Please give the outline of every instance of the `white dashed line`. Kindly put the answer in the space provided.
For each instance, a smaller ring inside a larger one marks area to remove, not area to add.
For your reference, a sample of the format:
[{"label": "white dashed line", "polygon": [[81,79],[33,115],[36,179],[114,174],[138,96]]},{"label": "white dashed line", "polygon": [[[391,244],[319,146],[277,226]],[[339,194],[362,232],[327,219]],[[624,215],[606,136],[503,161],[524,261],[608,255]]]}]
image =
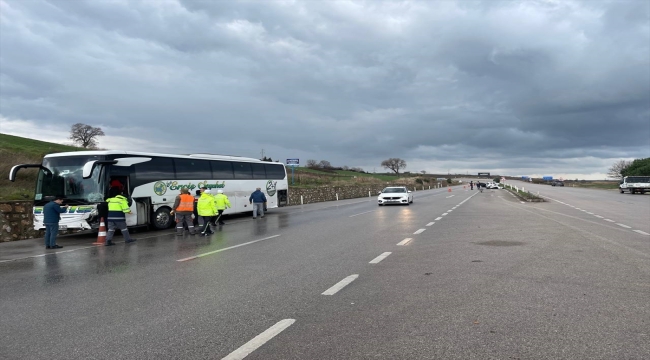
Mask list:
[{"label": "white dashed line", "polygon": [[650,236],[650,234],[640,230],[633,230],[633,231],[643,235]]},{"label": "white dashed line", "polygon": [[415,235],[420,234],[426,230],[427,229],[420,229],[416,231],[413,233]]},{"label": "white dashed line", "polygon": [[435,224],[435,222],[431,222],[425,225],[428,226],[433,226],[431,225]]},{"label": "white dashed line", "polygon": [[374,259],[369,262],[371,264],[376,264],[380,262],[391,254],[391,252],[385,252],[383,253]]},{"label": "white dashed line", "polygon": [[624,224],[618,223],[615,224],[617,225],[624,228],[629,228],[627,229],[631,228],[631,227]]},{"label": "white dashed line", "polygon": [[411,238],[406,238],[397,244],[398,246],[402,246],[407,244],[413,239]]},{"label": "white dashed line", "polygon": [[587,212],[587,214],[593,215],[595,214],[591,212]]},{"label": "white dashed line", "polygon": [[603,219],[606,221],[611,222],[616,222],[614,220],[608,219]]},{"label": "white dashed line", "polygon": [[440,216],[444,216],[448,215],[448,213],[444,213]]},{"label": "white dashed line", "polygon": [[595,217],[603,219],[605,217],[598,215],[594,215]]},{"label": "white dashed line", "polygon": [[435,220],[437,221],[442,219],[442,217],[437,217]]},{"label": "white dashed line", "polygon": [[354,274],[345,278],[321,294],[324,295],[333,295],[349,284],[353,281],[358,278],[359,274]]},{"label": "white dashed line", "polygon": [[349,216],[350,217],[354,217],[360,215],[365,214],[376,211],[377,210],[370,210],[372,211],[368,211],[356,214]]},{"label": "white dashed line", "polygon": [[447,211],[449,212],[447,213],[452,212],[453,212],[453,209],[451,209]]},{"label": "white dashed line", "polygon": [[268,329],[222,359],[223,360],[240,360],[244,358],[267,342],[290,326],[297,320],[294,319],[285,319],[280,321]]},{"label": "white dashed line", "polygon": [[177,262],[182,262],[195,259],[206,256],[214,254],[220,252],[228,250],[247,245],[274,238],[280,236],[280,234],[261,239],[252,241],[245,243],[225,248],[205,253],[194,256],[181,259],[177,260]]}]

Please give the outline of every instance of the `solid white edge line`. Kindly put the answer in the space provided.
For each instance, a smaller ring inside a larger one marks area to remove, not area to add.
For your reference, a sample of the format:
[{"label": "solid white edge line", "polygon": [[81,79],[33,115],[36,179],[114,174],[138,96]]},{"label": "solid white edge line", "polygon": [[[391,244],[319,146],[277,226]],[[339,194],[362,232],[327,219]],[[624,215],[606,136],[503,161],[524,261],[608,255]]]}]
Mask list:
[{"label": "solid white edge line", "polygon": [[437,217],[437,218],[433,220],[437,220],[435,221],[440,220],[443,218],[441,217]]},{"label": "solid white edge line", "polygon": [[427,229],[421,228],[423,229],[419,229],[413,233],[415,235],[420,234],[426,230]]},{"label": "solid white edge line", "polygon": [[431,222],[425,225],[428,226],[433,226],[431,225],[435,224],[435,222]]},{"label": "solid white edge line", "polygon": [[621,227],[630,229],[631,227],[624,224],[618,223],[615,224]]},{"label": "solid white edge line", "polygon": [[385,252],[383,253],[374,259],[369,262],[371,264],[376,264],[383,260],[384,259],[392,253],[390,252]]},{"label": "solid white edge line", "polygon": [[347,277],[340,281],[339,282],[322,293],[322,295],[333,295],[349,284],[353,281],[358,278],[359,274],[354,274]]},{"label": "solid white edge line", "polygon": [[650,234],[646,232],[639,230],[633,230],[633,231],[638,233],[644,235],[650,236]]},{"label": "solid white edge line", "polygon": [[64,251],[53,252],[42,254],[12,259],[0,260],[0,263],[9,262],[28,259],[41,257],[58,254],[61,253],[74,252],[72,251],[82,250],[86,249],[100,247],[104,245],[91,245],[93,246],[89,246],[72,249]]},{"label": "solid white edge line", "polygon": [[240,360],[244,358],[267,342],[290,326],[297,320],[293,319],[285,319],[280,321],[265,331],[255,337],[239,348],[232,352],[221,360]]},{"label": "solid white edge line", "polygon": [[205,253],[200,254],[193,256],[181,259],[178,259],[177,262],[182,262],[195,259],[220,252],[236,248],[247,245],[266,240],[274,238],[280,236],[280,234],[276,235],[275,235],[261,239],[256,240],[240,244],[225,248]]},{"label": "solid white edge line", "polygon": [[405,238],[405,239],[398,243],[397,244],[398,246],[402,246],[407,244],[408,243],[413,239],[411,238]]}]

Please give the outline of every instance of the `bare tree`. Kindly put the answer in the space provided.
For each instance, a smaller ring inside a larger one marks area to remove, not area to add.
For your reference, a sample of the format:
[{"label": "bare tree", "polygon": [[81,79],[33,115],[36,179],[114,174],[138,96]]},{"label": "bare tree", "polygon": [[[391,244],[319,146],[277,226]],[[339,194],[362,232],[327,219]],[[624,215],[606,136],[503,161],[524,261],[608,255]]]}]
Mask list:
[{"label": "bare tree", "polygon": [[620,160],[618,161],[617,161],[612,165],[608,171],[607,176],[611,178],[620,179],[623,177],[622,172],[632,164],[632,161]]},{"label": "bare tree", "polygon": [[105,134],[101,128],[88,125],[80,123],[75,123],[77,124],[72,125],[70,132],[70,138],[73,142],[78,144],[82,147],[91,149],[96,148],[97,144],[96,138],[99,136],[104,136]]},{"label": "bare tree", "polygon": [[423,175],[426,174],[426,170],[423,170],[419,172],[423,174]]},{"label": "bare tree", "polygon": [[307,160],[306,164],[308,168],[317,168],[318,166],[318,162],[316,160],[310,159],[308,160]]},{"label": "bare tree", "polygon": [[396,175],[399,175],[399,170],[402,169],[406,168],[407,164],[406,164],[405,160],[398,158],[390,158],[381,162],[381,166],[390,170],[396,173]]},{"label": "bare tree", "polygon": [[320,167],[324,169],[330,169],[332,166],[330,162],[326,160],[321,160],[319,164]]}]

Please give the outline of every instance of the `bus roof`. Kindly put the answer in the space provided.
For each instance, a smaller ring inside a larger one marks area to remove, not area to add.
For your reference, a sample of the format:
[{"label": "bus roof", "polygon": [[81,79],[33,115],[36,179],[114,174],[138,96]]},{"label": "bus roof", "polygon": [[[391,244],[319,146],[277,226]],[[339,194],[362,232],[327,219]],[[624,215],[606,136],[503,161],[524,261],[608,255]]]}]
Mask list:
[{"label": "bus roof", "polygon": [[45,155],[45,158],[59,157],[64,156],[82,156],[105,155],[122,155],[145,156],[172,157],[170,158],[197,158],[209,160],[228,160],[233,161],[256,162],[265,162],[259,159],[244,157],[227,155],[205,154],[185,154],[181,155],[177,154],[155,153],[112,150],[94,150],[92,151],[84,151],[68,152],[54,153]]}]

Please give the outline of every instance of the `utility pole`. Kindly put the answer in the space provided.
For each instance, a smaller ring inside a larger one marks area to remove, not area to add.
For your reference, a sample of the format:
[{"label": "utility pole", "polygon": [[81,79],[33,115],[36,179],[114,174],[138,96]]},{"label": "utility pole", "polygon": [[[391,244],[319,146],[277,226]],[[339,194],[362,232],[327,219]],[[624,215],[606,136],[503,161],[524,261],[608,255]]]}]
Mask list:
[{"label": "utility pole", "polygon": [[266,158],[264,156],[264,150],[262,147],[261,152],[262,159]]}]

